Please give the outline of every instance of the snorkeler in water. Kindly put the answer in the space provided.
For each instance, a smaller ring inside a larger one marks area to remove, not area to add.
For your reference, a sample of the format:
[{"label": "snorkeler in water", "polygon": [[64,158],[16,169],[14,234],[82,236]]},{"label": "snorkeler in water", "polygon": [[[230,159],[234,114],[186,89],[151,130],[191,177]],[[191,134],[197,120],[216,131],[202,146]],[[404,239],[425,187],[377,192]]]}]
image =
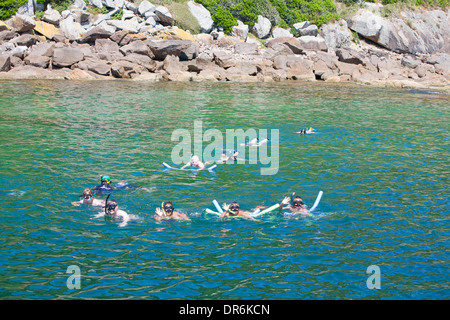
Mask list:
[{"label": "snorkeler in water", "polygon": [[193,167],[198,169],[200,170],[205,168],[205,164],[202,162],[200,160],[198,156],[195,155],[191,157],[191,161],[187,163],[179,169],[181,169],[182,170],[187,167],[189,166],[193,166]]},{"label": "snorkeler in water", "polygon": [[232,202],[229,206],[225,202],[222,206],[223,210],[225,211],[221,214],[220,218],[222,218],[230,216],[239,216],[252,220],[256,221],[256,219],[255,219],[248,214],[251,212],[240,210],[240,205],[236,202]]},{"label": "snorkeler in water", "polygon": [[142,187],[139,186],[131,183],[122,182],[118,182],[116,185],[112,186],[111,178],[107,175],[101,175],[100,180],[101,184],[93,188],[92,189],[95,194],[103,194],[108,193],[114,190],[138,189]]},{"label": "snorkeler in water", "polygon": [[191,220],[186,214],[180,213],[174,210],[174,207],[172,201],[167,201],[162,203],[161,208],[156,208],[155,213],[156,211],[156,215],[153,216],[154,219],[158,221],[165,220],[180,220],[191,221]]},{"label": "snorkeler in water", "polygon": [[111,184],[111,178],[107,175],[102,175],[100,178],[100,180],[101,184],[91,189],[96,193],[100,193],[99,194],[107,192],[110,192],[113,188]]},{"label": "snorkeler in water", "polygon": [[235,162],[243,159],[238,159],[239,152],[235,150],[231,156],[227,156],[227,154],[226,150],[223,150],[222,152],[221,159],[215,162],[220,163],[226,163],[227,161],[231,161]]},{"label": "snorkeler in water", "polygon": [[314,130],[311,126],[309,129],[303,129],[300,131],[295,133],[304,134],[311,134],[316,132],[314,132],[315,128]]},{"label": "snorkeler in water", "polygon": [[123,227],[127,225],[127,224],[130,220],[130,216],[124,211],[119,209],[119,207],[116,200],[114,199],[110,199],[108,200],[109,196],[108,196],[105,202],[104,212],[102,212],[95,216],[95,218],[103,217],[114,218],[112,219],[118,218],[123,220],[124,221],[118,225],[121,227]]},{"label": "snorkeler in water", "polygon": [[[280,204],[279,208],[280,212],[284,210],[289,210],[291,214],[296,215],[298,214],[303,215],[310,215],[309,211],[307,209],[305,204],[300,196],[295,196],[295,192],[289,197],[285,197]],[[287,205],[287,208],[282,206]]]},{"label": "snorkeler in water", "polygon": [[83,190],[83,193],[80,200],[76,202],[72,202],[72,205],[78,206],[82,204],[85,204],[95,206],[104,206],[105,204],[105,200],[99,199],[95,199],[93,196],[93,192],[91,189],[87,188]]}]

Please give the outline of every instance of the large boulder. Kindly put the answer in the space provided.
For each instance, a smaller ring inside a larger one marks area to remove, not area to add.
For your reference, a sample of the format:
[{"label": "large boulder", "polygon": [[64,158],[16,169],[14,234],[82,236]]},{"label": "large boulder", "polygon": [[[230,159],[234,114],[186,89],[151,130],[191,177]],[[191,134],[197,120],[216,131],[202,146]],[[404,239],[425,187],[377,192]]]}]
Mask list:
[{"label": "large boulder", "polygon": [[328,48],[324,39],[320,36],[314,37],[316,36],[303,36],[297,38],[301,45],[304,50],[317,51],[326,51],[329,49]]},{"label": "large boulder", "polygon": [[[139,5],[137,9],[137,12],[142,16],[144,16],[146,12],[154,12],[156,8],[156,6],[146,0],[143,0]],[[128,9],[133,11],[133,10],[127,7]]]},{"label": "large boulder", "polygon": [[402,16],[392,18],[392,20],[384,19],[378,15],[366,9],[360,9],[349,21],[349,28],[362,36],[392,51],[401,53],[422,54],[444,51],[450,46],[446,40],[450,37],[450,24],[445,12],[438,10],[423,13],[410,11],[406,12],[402,12]]},{"label": "large boulder", "polygon": [[140,54],[132,53],[121,58],[120,61],[128,61],[137,64],[151,72],[155,72],[157,68],[157,62],[152,59],[149,56]]},{"label": "large boulder", "polygon": [[45,56],[33,55],[28,55],[28,56],[24,58],[24,60],[25,64],[30,65],[36,67],[43,68],[47,68],[49,64],[50,60],[50,57]]},{"label": "large boulder", "polygon": [[55,36],[61,36],[62,34],[60,30],[52,24],[41,21],[36,21],[34,29],[36,32],[44,36],[48,39],[54,39]]},{"label": "large boulder", "polygon": [[60,12],[51,8],[50,4],[49,4],[47,9],[44,13],[43,19],[44,21],[52,24],[57,25],[61,19],[62,18]]},{"label": "large boulder", "polygon": [[99,59],[91,58],[89,58],[84,60],[77,63],[77,66],[79,69],[93,72],[97,74],[106,76],[110,74],[111,70],[111,65],[106,62],[106,61]]},{"label": "large boulder", "polygon": [[285,29],[277,26],[273,28],[272,33],[273,38],[286,37],[293,37],[293,36],[288,29]]},{"label": "large boulder", "polygon": [[29,16],[17,14],[5,23],[11,27],[14,28],[17,32],[22,33],[32,30],[35,26],[36,24],[33,18]]},{"label": "large boulder", "polygon": [[7,55],[3,54],[5,55],[0,55],[0,72],[6,72],[10,70],[11,68],[11,59],[9,55]]},{"label": "large boulder", "polygon": [[312,24],[308,26],[304,28],[302,28],[297,30],[300,36],[317,36],[319,32],[318,28],[316,25]]},{"label": "large boulder", "polygon": [[85,30],[81,25],[80,23],[75,22],[73,17],[74,16],[70,15],[65,19],[61,21],[60,22],[60,30],[66,38],[73,41],[79,39],[81,36],[85,31]]},{"label": "large boulder", "polygon": [[238,25],[232,27],[232,35],[239,38],[244,41],[248,40],[247,39],[249,27],[245,24],[240,21],[238,21]]},{"label": "large boulder", "polygon": [[53,66],[64,68],[62,67],[69,67],[78,62],[84,59],[84,54],[82,50],[78,48],[72,47],[62,47],[60,48],[56,48],[54,49],[53,58],[53,63],[52,61]]},{"label": "large boulder", "polygon": [[96,41],[94,40],[105,38],[109,38],[113,33],[100,26],[98,26],[93,28],[88,31],[81,37],[80,42],[83,43],[92,43]]},{"label": "large boulder", "polygon": [[130,42],[128,45],[123,46],[119,49],[122,54],[124,55],[128,55],[133,53],[143,55],[149,56],[151,51],[145,42],[140,40]]},{"label": "large boulder", "polygon": [[356,64],[364,64],[364,58],[358,53],[353,51],[353,50],[348,49],[338,48],[335,53],[338,58],[338,60],[345,63]]},{"label": "large boulder", "polygon": [[162,25],[166,26],[173,25],[174,21],[174,20],[171,14],[167,8],[163,6],[157,6],[154,12],[159,19],[159,21]]},{"label": "large boulder", "polygon": [[95,51],[96,51],[99,58],[102,59],[106,60],[111,61],[122,58],[123,54],[119,51],[119,45],[115,42],[110,39],[97,39],[95,42]]},{"label": "large boulder", "polygon": [[206,9],[203,5],[195,3],[194,1],[188,1],[188,7],[190,12],[200,25],[200,32],[203,33],[210,33],[214,25],[214,21],[212,20],[210,12]]},{"label": "large boulder", "polygon": [[24,34],[11,40],[10,41],[10,42],[15,44],[18,46],[23,46],[30,47],[39,42],[40,40],[41,39],[37,36],[36,36],[29,34]]},{"label": "large boulder", "polygon": [[125,21],[117,20],[109,20],[106,22],[110,25],[114,26],[117,29],[115,30],[120,30],[127,31],[133,33],[138,33],[140,29],[140,26],[138,22],[130,19],[131,20],[123,20]]},{"label": "large boulder", "polygon": [[286,52],[289,54],[293,53],[294,54],[304,54],[304,49],[301,42],[296,38],[290,37],[279,37],[266,42],[266,46],[271,49],[273,49],[279,52],[284,50],[284,48],[286,48],[290,51]]},{"label": "large boulder", "polygon": [[254,26],[252,30],[252,34],[261,39],[267,38],[270,34],[270,33],[272,26],[270,20],[260,15],[258,15],[258,19]]},{"label": "large boulder", "polygon": [[320,30],[320,35],[323,37],[328,48],[334,49],[339,48],[347,47],[351,45],[351,41],[352,35],[348,28],[347,22],[345,20],[341,20],[335,23],[327,24],[323,25]]},{"label": "large boulder", "polygon": [[180,60],[190,60],[195,59],[198,54],[199,47],[198,44],[188,40],[149,40],[145,42],[152,52],[156,60],[163,60],[169,55],[173,55],[179,57]]}]

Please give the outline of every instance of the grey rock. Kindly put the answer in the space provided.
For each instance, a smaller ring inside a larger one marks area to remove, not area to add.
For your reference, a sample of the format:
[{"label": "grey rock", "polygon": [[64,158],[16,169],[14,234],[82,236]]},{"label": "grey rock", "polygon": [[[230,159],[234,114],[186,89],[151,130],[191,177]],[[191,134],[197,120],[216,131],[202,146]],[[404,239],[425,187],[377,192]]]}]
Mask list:
[{"label": "grey rock", "polygon": [[261,39],[263,39],[267,38],[270,34],[270,33],[272,26],[270,20],[260,15],[258,15],[258,19],[254,26],[252,30],[252,33],[257,37]]},{"label": "grey rock", "polygon": [[58,67],[69,67],[78,62],[84,59],[84,54],[81,49],[70,47],[64,47],[60,48],[56,48],[54,49],[53,60],[52,65]]},{"label": "grey rock", "polygon": [[11,59],[9,55],[2,54],[4,55],[0,55],[0,72],[6,72],[10,70],[11,68]]},{"label": "grey rock", "polygon": [[194,1],[188,1],[188,7],[191,13],[200,25],[200,32],[203,33],[208,33],[212,31],[214,25],[214,21],[213,21],[210,13],[203,5],[195,3]]},{"label": "grey rock", "polygon": [[195,59],[198,54],[199,47],[198,44],[188,40],[149,40],[145,42],[148,46],[154,55],[156,60],[163,60],[169,55],[173,55],[179,57],[180,61],[186,60],[190,60]]}]

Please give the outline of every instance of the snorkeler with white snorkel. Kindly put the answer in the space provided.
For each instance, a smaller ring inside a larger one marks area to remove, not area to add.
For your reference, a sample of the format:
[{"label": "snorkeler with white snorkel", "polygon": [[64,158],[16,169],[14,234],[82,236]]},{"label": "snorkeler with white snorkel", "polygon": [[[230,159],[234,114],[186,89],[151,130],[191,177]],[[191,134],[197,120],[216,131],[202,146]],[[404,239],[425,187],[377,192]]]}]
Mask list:
[{"label": "snorkeler with white snorkel", "polygon": [[[291,216],[292,215],[311,215],[311,214],[308,210],[301,197],[299,196],[295,196],[295,192],[294,191],[290,197],[285,197],[280,204],[279,209],[280,213],[284,210],[289,210]],[[282,206],[287,205],[286,208]]]},{"label": "snorkeler with white snorkel", "polygon": [[247,211],[240,210],[240,204],[235,201],[228,205],[225,203],[221,206],[224,210],[222,214],[221,213],[220,218],[228,217],[239,216],[246,218],[250,220],[256,221],[258,221],[248,214],[251,212]]},{"label": "snorkeler with white snorkel", "polygon": [[157,214],[153,216],[154,219],[158,221],[165,220],[178,220],[191,221],[191,220],[186,214],[180,213],[174,210],[174,207],[172,201],[166,201],[161,204],[161,208],[156,208],[155,213]]}]

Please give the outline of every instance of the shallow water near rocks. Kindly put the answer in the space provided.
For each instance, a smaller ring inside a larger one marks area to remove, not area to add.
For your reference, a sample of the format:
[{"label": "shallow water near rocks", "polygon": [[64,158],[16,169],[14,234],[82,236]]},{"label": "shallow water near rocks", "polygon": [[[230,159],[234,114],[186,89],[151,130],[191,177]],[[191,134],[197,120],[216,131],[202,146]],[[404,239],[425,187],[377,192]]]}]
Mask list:
[{"label": "shallow water near rocks", "polygon": [[[0,199],[2,208],[0,218],[0,298],[5,299],[449,299],[450,293],[448,283],[449,211],[448,188],[449,114],[448,95],[433,91],[399,90],[349,85],[286,83],[266,84],[138,83],[127,81],[87,82],[50,81],[1,81],[0,86]],[[203,130],[256,129],[279,130],[279,169],[275,175],[260,175],[265,164],[222,164],[213,173],[163,170],[162,161],[171,164],[171,152],[177,143],[170,138],[175,129],[194,130],[194,121],[202,121]],[[311,207],[320,189],[325,192],[313,218],[293,218],[274,213],[264,215],[256,222],[239,219],[220,220],[203,212],[205,208],[213,209],[212,200],[223,202],[238,201],[245,211],[260,205],[270,206],[294,191]],[[120,222],[93,218],[102,209],[72,206],[84,188],[98,185],[100,174],[108,174],[114,183],[126,181],[142,188],[115,191],[112,196],[134,218],[126,227],[119,227]],[[155,222],[152,216],[164,200],[173,200],[176,209],[190,216],[191,222]],[[68,266],[78,266],[81,274],[80,290],[67,288]],[[367,269],[371,264],[380,268],[380,289],[369,289]],[[295,132],[313,126],[317,134],[300,135]]]}]

